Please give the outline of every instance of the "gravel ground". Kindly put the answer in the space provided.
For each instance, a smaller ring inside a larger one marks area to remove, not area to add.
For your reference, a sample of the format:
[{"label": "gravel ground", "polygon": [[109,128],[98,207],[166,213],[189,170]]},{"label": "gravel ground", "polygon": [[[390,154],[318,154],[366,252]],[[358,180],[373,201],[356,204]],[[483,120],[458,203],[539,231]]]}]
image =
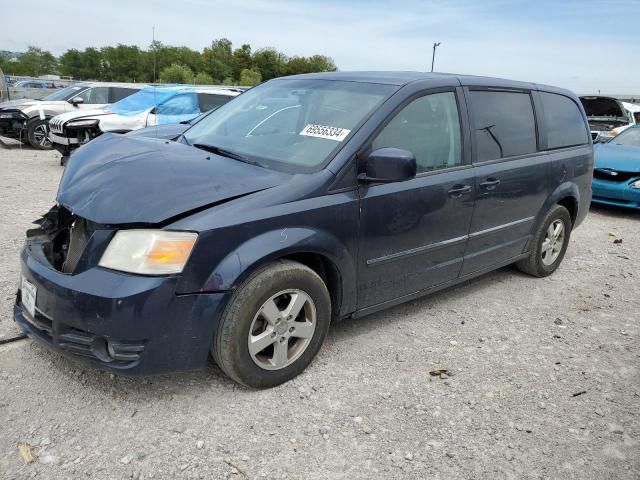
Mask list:
[{"label": "gravel ground", "polygon": [[[563,266],[550,278],[536,280],[508,267],[450,290],[361,319],[334,324],[318,358],[305,373],[289,383],[267,391],[252,391],[237,386],[212,366],[204,372],[133,380],[114,376],[49,351],[28,339],[0,345],[0,478],[16,478],[145,478],[434,479],[640,479],[640,318],[640,214],[594,207],[585,223],[575,231]],[[0,150],[2,174],[0,261],[3,268],[1,333],[7,335],[15,331],[8,313],[16,283],[17,257],[26,226],[51,205],[59,175],[58,157],[50,152]],[[35,462],[27,464],[18,453],[18,443],[29,443]],[[448,369],[448,379],[429,375],[433,369]]]}]

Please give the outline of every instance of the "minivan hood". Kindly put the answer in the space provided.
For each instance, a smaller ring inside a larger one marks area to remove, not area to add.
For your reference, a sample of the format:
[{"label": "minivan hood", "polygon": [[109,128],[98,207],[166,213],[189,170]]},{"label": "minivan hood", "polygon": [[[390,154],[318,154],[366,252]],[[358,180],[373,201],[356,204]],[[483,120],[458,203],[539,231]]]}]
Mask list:
[{"label": "minivan hood", "polygon": [[594,147],[595,163],[595,168],[600,169],[609,169],[621,172],[640,173],[640,147],[624,146],[609,142],[605,144],[599,144]]},{"label": "minivan hood", "polygon": [[157,224],[190,211],[246,195],[284,183],[291,175],[270,170],[212,154],[184,144],[151,138],[105,133],[77,150],[70,158],[59,187],[57,202],[79,216],[100,224]]}]

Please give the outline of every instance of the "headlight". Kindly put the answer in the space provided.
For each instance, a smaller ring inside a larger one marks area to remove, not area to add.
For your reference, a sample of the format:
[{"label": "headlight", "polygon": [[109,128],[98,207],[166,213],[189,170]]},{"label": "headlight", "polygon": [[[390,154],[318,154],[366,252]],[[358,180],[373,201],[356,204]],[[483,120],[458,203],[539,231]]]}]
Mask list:
[{"label": "headlight", "polygon": [[640,180],[636,180],[630,184],[630,187],[636,189],[640,189]]},{"label": "headlight", "polygon": [[92,127],[98,125],[99,120],[93,119],[90,119],[86,120],[81,120],[68,122],[65,126],[68,128],[73,128]]},{"label": "headlight", "polygon": [[192,232],[133,229],[118,231],[110,242],[99,263],[102,267],[131,273],[155,275],[173,274],[182,272],[197,238],[197,234]]}]

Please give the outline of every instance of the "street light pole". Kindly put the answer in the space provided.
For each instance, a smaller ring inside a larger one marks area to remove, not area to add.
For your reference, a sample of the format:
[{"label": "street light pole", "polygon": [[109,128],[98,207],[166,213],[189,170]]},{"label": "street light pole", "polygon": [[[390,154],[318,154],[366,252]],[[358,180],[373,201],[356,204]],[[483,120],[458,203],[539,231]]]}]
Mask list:
[{"label": "street light pole", "polygon": [[438,42],[433,44],[433,51],[431,68],[431,72],[435,71],[434,70],[434,65],[436,49],[442,43]]}]

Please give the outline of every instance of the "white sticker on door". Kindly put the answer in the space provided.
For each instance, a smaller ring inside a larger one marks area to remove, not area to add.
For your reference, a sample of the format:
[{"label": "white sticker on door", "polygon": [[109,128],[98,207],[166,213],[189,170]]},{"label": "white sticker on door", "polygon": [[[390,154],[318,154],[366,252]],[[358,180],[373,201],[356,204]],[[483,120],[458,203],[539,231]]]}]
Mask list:
[{"label": "white sticker on door", "polygon": [[307,124],[304,128],[300,133],[300,135],[328,139],[337,141],[342,142],[350,132],[350,130],[336,127],[325,126],[312,124]]}]

